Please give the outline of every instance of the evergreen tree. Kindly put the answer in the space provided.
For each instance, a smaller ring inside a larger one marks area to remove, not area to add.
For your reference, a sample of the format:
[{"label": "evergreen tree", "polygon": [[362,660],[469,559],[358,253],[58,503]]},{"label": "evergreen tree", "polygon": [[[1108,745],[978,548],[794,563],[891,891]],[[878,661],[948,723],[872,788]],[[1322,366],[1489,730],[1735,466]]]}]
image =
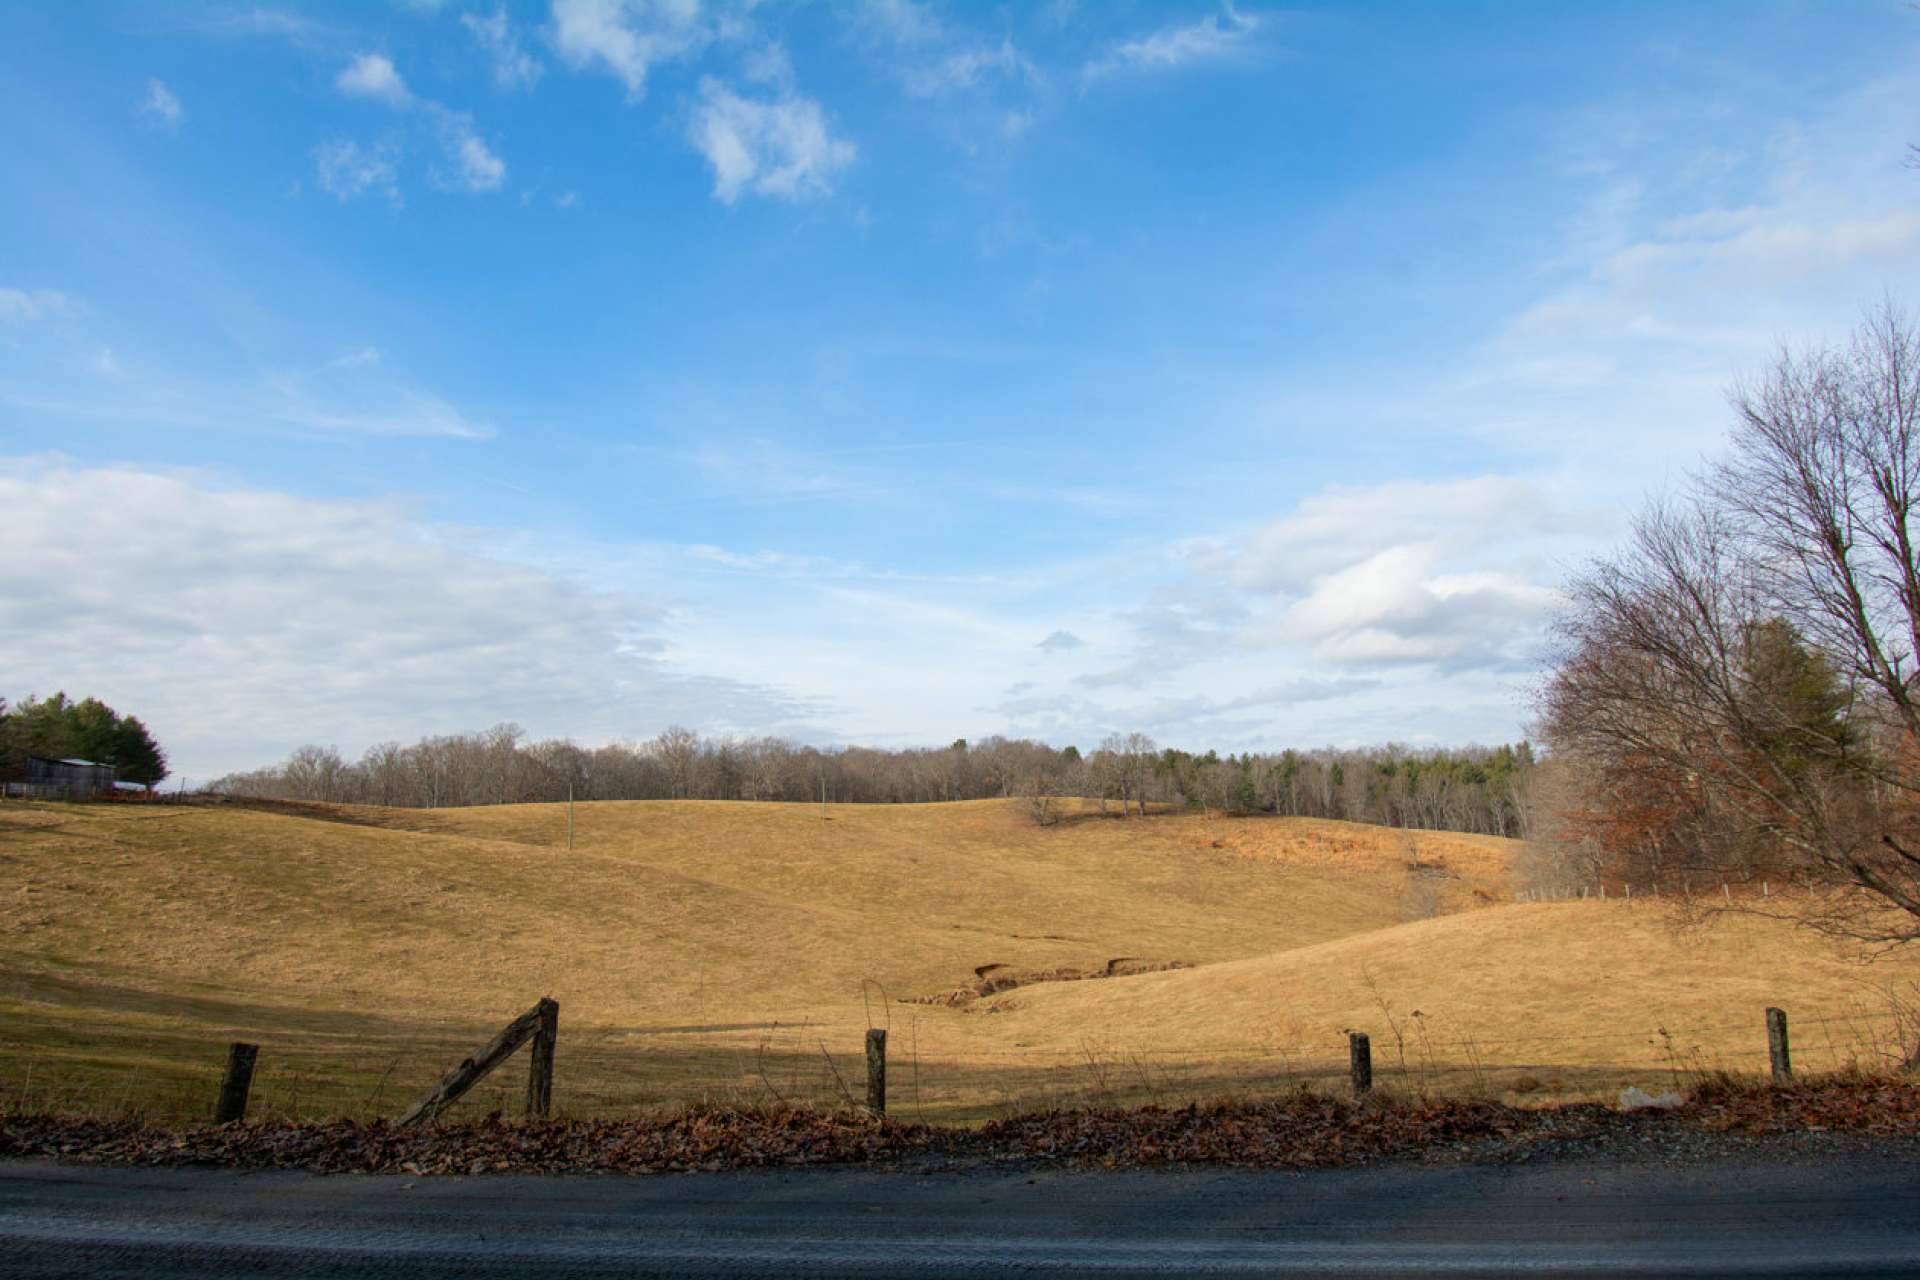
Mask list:
[{"label": "evergreen tree", "polygon": [[116,763],[115,752],[121,719],[113,709],[94,697],[88,697],[70,706],[65,717],[71,746],[70,755],[100,763]]},{"label": "evergreen tree", "polygon": [[53,759],[67,758],[78,754],[71,716],[74,705],[63,692],[57,692],[49,699],[30,697],[17,707],[13,714],[19,748],[24,754]]},{"label": "evergreen tree", "polygon": [[31,697],[9,710],[0,699],[0,771],[15,777],[28,755],[52,759],[80,758],[114,766],[118,778],[152,787],[168,775],[166,755],[137,716],[123,716],[93,696],[74,702],[62,691],[45,700]]},{"label": "evergreen tree", "polygon": [[144,725],[136,716],[128,715],[120,720],[115,730],[111,758],[119,779],[153,787],[168,776],[168,762],[164,752],[153,739]]},{"label": "evergreen tree", "polygon": [[23,765],[25,752],[21,744],[18,720],[16,715],[4,698],[0,698],[0,779],[10,779],[15,777]]}]

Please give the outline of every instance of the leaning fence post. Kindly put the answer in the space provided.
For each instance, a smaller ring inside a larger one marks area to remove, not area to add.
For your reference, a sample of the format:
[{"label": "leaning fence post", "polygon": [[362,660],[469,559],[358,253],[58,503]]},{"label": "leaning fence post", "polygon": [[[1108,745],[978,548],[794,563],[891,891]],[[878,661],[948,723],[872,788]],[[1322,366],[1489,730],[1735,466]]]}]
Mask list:
[{"label": "leaning fence post", "polygon": [[[544,996],[540,1001],[503,1028],[488,1044],[453,1068],[394,1123],[400,1127],[431,1121],[495,1068],[524,1042],[545,1029],[549,1045],[546,1072],[550,1089],[552,1038],[557,1029],[557,1004]],[[529,1104],[532,1100],[533,1081],[529,1080]]]},{"label": "leaning fence post", "polygon": [[550,1112],[554,1056],[557,1038],[558,1004],[550,999],[542,999],[536,1007],[539,1014],[530,1049],[530,1064],[525,1113],[531,1118],[545,1118]]},{"label": "leaning fence post", "polygon": [[1769,1007],[1766,1012],[1771,1071],[1773,1079],[1777,1082],[1789,1081],[1792,1077],[1787,1014],[1778,1007]]},{"label": "leaning fence post", "polygon": [[867,1106],[872,1115],[884,1117],[886,1109],[886,1029],[869,1029],[866,1035]]},{"label": "leaning fence post", "polygon": [[215,1123],[226,1123],[243,1119],[247,1108],[252,1078],[258,1054],[258,1045],[236,1042],[230,1045],[227,1064],[215,1110]]},{"label": "leaning fence post", "polygon": [[1371,1091],[1372,1075],[1370,1049],[1370,1040],[1367,1034],[1359,1032],[1349,1032],[1350,1074],[1353,1091],[1357,1097]]}]

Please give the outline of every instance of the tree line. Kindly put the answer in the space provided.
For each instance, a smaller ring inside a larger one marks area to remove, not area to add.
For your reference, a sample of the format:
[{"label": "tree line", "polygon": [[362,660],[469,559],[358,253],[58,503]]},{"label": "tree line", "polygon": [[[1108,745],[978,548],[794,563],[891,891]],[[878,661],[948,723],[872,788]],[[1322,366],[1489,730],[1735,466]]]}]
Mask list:
[{"label": "tree line", "polygon": [[233,796],[411,807],[433,807],[578,800],[682,799],[852,803],[916,803],[998,798],[1023,799],[1043,825],[1061,816],[1065,798],[1084,797],[1115,813],[1145,812],[1148,805],[1193,807],[1232,813],[1271,813],[1509,836],[1523,835],[1533,756],[1529,745],[1432,749],[1397,746],[1220,755],[1162,748],[1144,734],[1112,735],[1091,751],[999,736],[926,749],[822,748],[775,737],[705,737],[677,725],[645,741],[586,747],[565,739],[532,740],[516,725],[502,724],[485,731],[377,744],[353,761],[327,746],[304,745],[276,766],[221,777],[212,789]]},{"label": "tree line", "polygon": [[114,766],[117,779],[153,787],[169,775],[167,757],[137,716],[119,713],[95,697],[72,700],[62,691],[46,699],[31,697],[13,707],[0,697],[0,779],[17,780],[29,755],[54,759],[80,758]]}]

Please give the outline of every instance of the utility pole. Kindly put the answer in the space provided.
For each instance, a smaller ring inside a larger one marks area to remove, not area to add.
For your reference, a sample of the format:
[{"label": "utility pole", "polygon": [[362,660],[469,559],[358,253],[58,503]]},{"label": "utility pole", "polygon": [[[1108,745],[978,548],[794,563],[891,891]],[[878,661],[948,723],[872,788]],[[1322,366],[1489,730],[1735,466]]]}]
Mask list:
[{"label": "utility pole", "polygon": [[574,789],[571,779],[568,786],[567,829],[567,850],[572,853],[574,845]]}]

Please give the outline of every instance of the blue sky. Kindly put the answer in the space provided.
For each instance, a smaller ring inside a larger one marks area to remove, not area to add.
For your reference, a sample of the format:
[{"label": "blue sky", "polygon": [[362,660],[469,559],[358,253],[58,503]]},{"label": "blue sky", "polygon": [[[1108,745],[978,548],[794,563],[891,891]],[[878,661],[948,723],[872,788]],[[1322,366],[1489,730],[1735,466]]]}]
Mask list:
[{"label": "blue sky", "polygon": [[0,21],[0,539],[2,693],[93,692],[146,717],[190,777],[263,762],[306,740],[343,748],[515,720],[537,734],[642,738],[675,720],[706,731],[897,745],[1006,732],[1086,745],[1117,729],[1191,747],[1505,740],[1522,732],[1559,580],[1717,442],[1727,385],[1785,341],[1836,340],[1885,292],[1908,299],[1920,256],[1920,173],[1903,163],[1920,130],[1920,18],[1900,3],[1684,5],[767,4],[575,0],[440,4],[13,5]]}]

